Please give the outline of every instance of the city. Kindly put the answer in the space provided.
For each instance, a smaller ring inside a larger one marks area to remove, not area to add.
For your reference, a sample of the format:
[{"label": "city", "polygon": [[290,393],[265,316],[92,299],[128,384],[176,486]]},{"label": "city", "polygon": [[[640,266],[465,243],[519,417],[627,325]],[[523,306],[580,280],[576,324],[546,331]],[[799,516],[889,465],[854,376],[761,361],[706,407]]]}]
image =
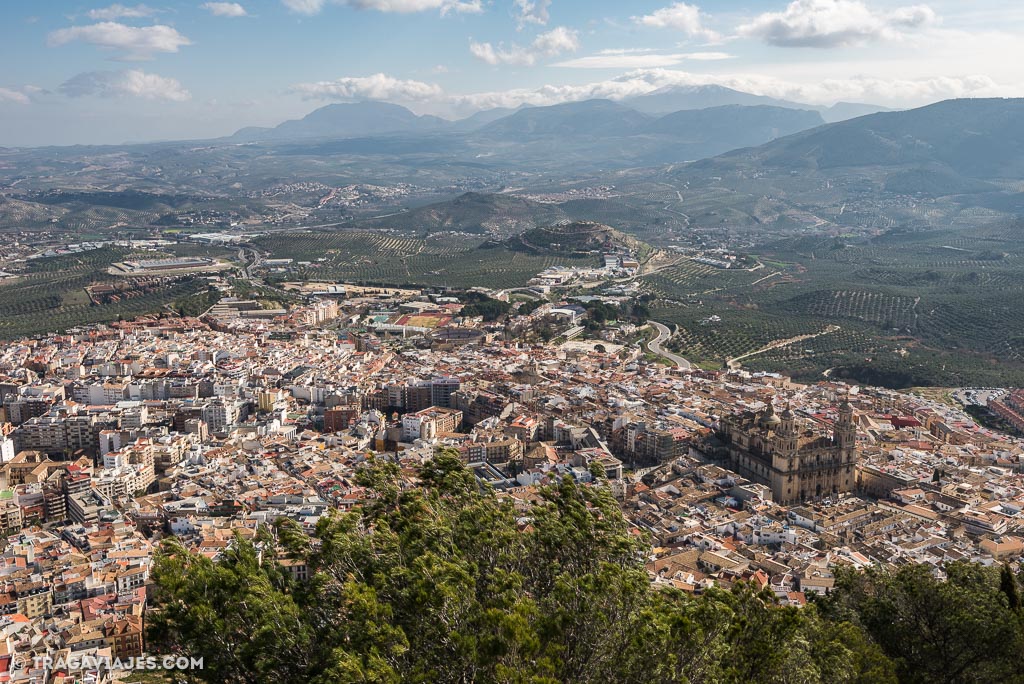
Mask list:
[{"label": "city", "polygon": [[1024,71],[1024,9],[1006,0],[267,0],[5,0],[0,3],[0,282],[0,684],[1024,684]]},{"label": "city", "polygon": [[[319,297],[285,312],[217,308],[201,318],[153,316],[10,344],[0,355],[3,414],[0,518],[10,540],[4,552],[6,604],[4,632],[17,648],[6,656],[29,680],[33,655],[97,654],[108,647],[118,659],[141,657],[153,556],[162,539],[174,536],[191,551],[216,559],[236,540],[289,519],[311,534],[323,516],[364,506],[372,494],[358,482],[357,472],[373,459],[393,459],[413,487],[415,470],[442,448],[450,449],[497,498],[525,502],[566,476],[587,487],[603,480],[631,526],[650,540],[645,566],[651,582],[695,593],[748,581],[773,593],[781,604],[799,606],[832,588],[837,568],[920,563],[940,570],[947,561],[966,560],[992,566],[1024,555],[1024,441],[981,427],[959,409],[912,394],[826,381],[799,385],[783,375],[667,366],[636,343],[583,346],[509,339],[502,326],[459,315],[463,305],[411,290]],[[464,335],[359,326],[387,311],[443,312]],[[283,567],[297,579],[306,578],[307,568],[282,557]],[[339,319],[356,324],[339,331]]]}]

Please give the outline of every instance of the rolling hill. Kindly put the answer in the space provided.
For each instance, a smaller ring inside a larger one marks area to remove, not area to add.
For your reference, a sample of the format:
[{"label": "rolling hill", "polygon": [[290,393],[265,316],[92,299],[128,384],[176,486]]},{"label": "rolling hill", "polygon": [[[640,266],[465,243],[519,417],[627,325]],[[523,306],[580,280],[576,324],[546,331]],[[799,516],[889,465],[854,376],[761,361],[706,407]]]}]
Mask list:
[{"label": "rolling hill", "polygon": [[486,235],[502,238],[542,225],[551,224],[566,218],[565,214],[555,205],[539,203],[509,195],[469,192],[453,199],[424,206],[393,216],[363,222],[363,226],[370,228],[388,228],[413,231],[427,235],[440,232],[459,232]]},{"label": "rolling hill", "polygon": [[591,221],[573,221],[541,226],[527,230],[520,234],[509,239],[507,243],[511,249],[539,254],[581,255],[599,250],[609,250],[626,249],[636,252],[646,248],[646,244],[635,238],[606,225]]}]

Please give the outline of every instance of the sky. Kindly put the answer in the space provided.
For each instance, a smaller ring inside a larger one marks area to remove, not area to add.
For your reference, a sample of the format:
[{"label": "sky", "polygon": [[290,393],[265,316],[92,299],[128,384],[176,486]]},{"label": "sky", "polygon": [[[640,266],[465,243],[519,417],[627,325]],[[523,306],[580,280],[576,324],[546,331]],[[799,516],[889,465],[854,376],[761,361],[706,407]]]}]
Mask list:
[{"label": "sky", "polygon": [[952,97],[1024,97],[1024,3],[1019,0],[756,0],[347,0],[131,1],[113,4],[87,0],[1,0],[0,5],[0,146],[95,144],[218,137],[246,126],[272,126],[332,102],[383,100],[417,111],[456,119],[490,107],[548,104],[599,97],[618,99],[676,85],[718,84],[754,93],[815,104],[853,101],[908,108]]}]

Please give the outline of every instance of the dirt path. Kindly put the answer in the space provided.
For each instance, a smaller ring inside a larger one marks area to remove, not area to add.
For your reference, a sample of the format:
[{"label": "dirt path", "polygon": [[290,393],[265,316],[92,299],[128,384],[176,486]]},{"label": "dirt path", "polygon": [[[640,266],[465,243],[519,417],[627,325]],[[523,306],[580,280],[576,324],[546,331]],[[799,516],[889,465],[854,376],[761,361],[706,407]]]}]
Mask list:
[{"label": "dirt path", "polygon": [[841,329],[838,325],[830,325],[823,331],[816,333],[803,335],[772,342],[765,346],[757,350],[727,360],[726,364],[729,369],[734,370],[741,367],[740,361],[760,354],[769,351],[780,348],[835,332]]}]

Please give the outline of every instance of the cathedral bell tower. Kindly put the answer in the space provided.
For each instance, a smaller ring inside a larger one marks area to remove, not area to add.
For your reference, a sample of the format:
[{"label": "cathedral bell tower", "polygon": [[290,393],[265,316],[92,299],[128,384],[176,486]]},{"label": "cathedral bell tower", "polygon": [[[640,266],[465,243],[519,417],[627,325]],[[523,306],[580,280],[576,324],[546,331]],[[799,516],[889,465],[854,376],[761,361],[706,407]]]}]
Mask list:
[{"label": "cathedral bell tower", "polygon": [[854,411],[848,400],[844,399],[839,409],[839,416],[834,428],[833,441],[840,451],[842,463],[849,463],[855,461],[856,439],[856,426],[854,420]]},{"label": "cathedral bell tower", "polygon": [[794,471],[798,466],[797,461],[798,455],[798,433],[796,425],[796,415],[788,405],[779,417],[779,422],[774,437],[775,466],[780,470],[787,471]]}]

